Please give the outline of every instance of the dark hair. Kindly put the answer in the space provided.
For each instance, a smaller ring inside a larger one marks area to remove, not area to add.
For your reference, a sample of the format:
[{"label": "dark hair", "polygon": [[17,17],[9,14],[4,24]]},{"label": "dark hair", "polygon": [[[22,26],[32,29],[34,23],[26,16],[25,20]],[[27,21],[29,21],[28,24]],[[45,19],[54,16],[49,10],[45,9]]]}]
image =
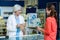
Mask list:
[{"label": "dark hair", "polygon": [[55,6],[52,4],[48,4],[46,8],[49,10],[51,10],[51,12],[49,16],[51,17],[54,16],[54,17],[57,21],[57,13],[55,9]]}]

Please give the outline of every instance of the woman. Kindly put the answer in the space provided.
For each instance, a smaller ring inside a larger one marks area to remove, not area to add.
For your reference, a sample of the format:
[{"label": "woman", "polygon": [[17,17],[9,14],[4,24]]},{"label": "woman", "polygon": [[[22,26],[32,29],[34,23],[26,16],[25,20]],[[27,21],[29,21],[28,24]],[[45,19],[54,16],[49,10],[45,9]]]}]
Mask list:
[{"label": "woman", "polygon": [[46,10],[47,16],[46,21],[44,29],[37,27],[38,32],[39,31],[42,31],[44,34],[44,40],[56,40],[57,28],[57,18],[56,11],[53,6],[55,5],[50,4],[52,5],[48,5],[46,8]]},{"label": "woman", "polygon": [[[7,21],[7,35],[9,36],[9,40],[19,40],[22,38],[19,39],[19,37],[23,35],[24,25],[25,27],[24,22],[25,24],[24,18],[25,17],[21,16],[22,8],[21,10],[22,7],[20,5],[16,4],[15,6],[14,4],[13,11],[13,15],[9,16],[8,20]],[[16,39],[15,37],[16,35]]]}]

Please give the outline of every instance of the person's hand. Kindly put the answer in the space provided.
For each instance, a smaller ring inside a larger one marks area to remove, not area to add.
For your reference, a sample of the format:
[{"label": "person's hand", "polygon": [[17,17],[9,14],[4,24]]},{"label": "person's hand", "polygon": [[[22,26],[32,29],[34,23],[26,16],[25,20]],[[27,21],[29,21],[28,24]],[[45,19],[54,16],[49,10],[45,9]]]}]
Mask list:
[{"label": "person's hand", "polygon": [[38,28],[37,26],[37,30],[40,31],[43,29],[39,27]]},{"label": "person's hand", "polygon": [[19,26],[21,30],[25,30],[23,29],[25,28],[23,24],[20,24]]},{"label": "person's hand", "polygon": [[20,24],[20,30],[22,30],[23,34],[24,36],[25,34],[25,29],[24,24]]}]

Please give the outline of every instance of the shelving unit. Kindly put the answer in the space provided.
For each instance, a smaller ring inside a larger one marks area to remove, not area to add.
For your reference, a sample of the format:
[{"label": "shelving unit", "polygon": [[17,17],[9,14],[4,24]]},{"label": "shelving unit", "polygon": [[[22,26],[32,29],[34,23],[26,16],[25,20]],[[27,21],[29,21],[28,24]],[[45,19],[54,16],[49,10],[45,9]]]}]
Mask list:
[{"label": "shelving unit", "polygon": [[39,19],[40,17],[41,23],[43,29],[44,27],[46,16],[45,9],[38,9],[37,13],[38,17]]},{"label": "shelving unit", "polygon": [[38,4],[38,0],[24,0],[25,2],[25,7],[29,6],[29,5],[33,6],[37,6]]},{"label": "shelving unit", "polygon": [[1,14],[0,15],[2,18],[1,20],[0,18],[0,36],[5,36],[7,32],[6,27],[6,23],[8,18],[12,13],[12,9],[13,11],[12,7],[7,7],[9,6],[5,7],[7,6],[3,7],[0,7]]},{"label": "shelving unit", "polygon": [[[0,20],[0,32],[0,36],[5,36],[7,31],[6,30],[5,22],[3,22],[5,21],[1,22],[3,20]],[[2,24],[3,23],[5,24]]]}]

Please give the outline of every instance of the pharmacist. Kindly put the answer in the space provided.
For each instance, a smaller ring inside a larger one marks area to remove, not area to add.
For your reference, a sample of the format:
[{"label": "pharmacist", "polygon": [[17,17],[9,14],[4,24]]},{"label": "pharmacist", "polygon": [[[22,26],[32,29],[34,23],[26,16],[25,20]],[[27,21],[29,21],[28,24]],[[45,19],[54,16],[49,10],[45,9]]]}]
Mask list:
[{"label": "pharmacist", "polygon": [[[7,34],[9,37],[9,38],[17,36],[16,37],[14,40],[17,39],[15,40],[19,40],[19,38],[16,38],[22,36],[24,32],[23,33],[25,25],[24,18],[25,17],[21,16],[22,8],[20,5],[16,4],[15,6],[14,4],[13,11],[13,15],[9,16],[7,23]],[[10,38],[10,40],[11,40],[11,39]]]}]

